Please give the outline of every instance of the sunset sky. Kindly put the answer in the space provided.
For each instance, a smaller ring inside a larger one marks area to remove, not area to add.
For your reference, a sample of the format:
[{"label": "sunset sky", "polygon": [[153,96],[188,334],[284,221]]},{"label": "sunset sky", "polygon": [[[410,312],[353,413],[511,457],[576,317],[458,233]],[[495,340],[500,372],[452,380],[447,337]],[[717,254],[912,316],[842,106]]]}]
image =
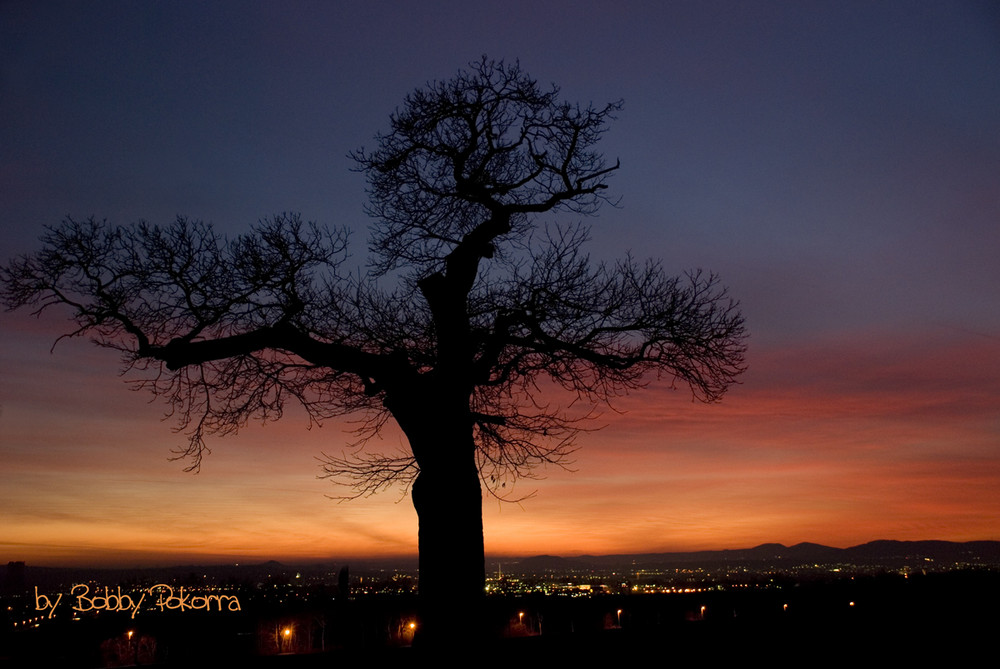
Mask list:
[{"label": "sunset sky", "polygon": [[[717,272],[741,304],[750,330],[747,373],[719,405],[694,404],[688,391],[656,380],[604,412],[580,441],[572,472],[551,468],[518,489],[536,495],[517,504],[483,503],[488,555],[612,553],[732,548],[809,541],[842,547],[877,539],[1000,540],[1000,12],[996,2],[261,2],[14,2],[0,3],[0,261],[35,250],[43,230],[69,215],[167,224],[181,213],[235,236],[263,217],[286,211],[329,225],[352,227],[354,256],[366,255],[365,183],[346,154],[372,142],[407,93],[482,56],[515,60],[535,79],[559,85],[564,99],[599,104],[623,98],[624,108],[599,148],[622,167],[609,181],[621,204],[592,218],[592,257],[655,256],[676,273],[697,267]],[[0,559],[39,564],[165,564],[190,560],[342,559],[416,554],[416,514],[401,490],[341,504],[328,498],[343,492],[317,477],[320,452],[340,454],[353,439],[349,424],[333,421],[308,431],[304,411],[293,409],[280,421],[210,441],[211,453],[196,476],[168,456],[185,441],[159,401],[128,389],[115,354],[78,339],[51,345],[70,326],[55,309],[37,320],[26,312],[0,313]],[[391,429],[376,449],[397,450],[403,439]]]}]

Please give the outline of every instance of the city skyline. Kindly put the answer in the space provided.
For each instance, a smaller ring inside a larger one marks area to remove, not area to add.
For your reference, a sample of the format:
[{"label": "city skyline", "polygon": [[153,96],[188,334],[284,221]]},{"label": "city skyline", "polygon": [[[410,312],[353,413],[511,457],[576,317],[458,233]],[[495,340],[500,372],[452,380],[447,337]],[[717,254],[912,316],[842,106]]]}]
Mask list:
[{"label": "city skyline", "polygon": [[[233,236],[261,218],[290,210],[329,226],[350,225],[354,258],[365,256],[364,179],[352,171],[347,152],[371,145],[405,95],[430,80],[447,78],[481,54],[514,60],[539,81],[558,84],[566,100],[600,104],[622,98],[625,107],[598,148],[623,166],[609,183],[620,204],[591,217],[593,258],[660,257],[670,273],[699,268],[717,272],[741,305],[750,329],[749,370],[719,405],[693,403],[687,390],[660,380],[606,408],[579,441],[574,471],[544,470],[545,479],[519,483],[514,494],[538,494],[512,505],[484,497],[487,555],[592,554],[743,548],[769,542],[850,546],[876,539],[1000,540],[1000,272],[994,258],[1000,245],[1000,39],[1000,15],[987,3],[751,5],[724,2],[657,7],[522,3],[531,21],[453,3],[264,7],[221,2],[209,8],[110,2],[99,5],[9,3],[1,8],[4,62],[0,115],[0,244],[4,260],[37,249],[39,235],[67,215],[166,224],[179,214],[208,221]],[[118,356],[79,340],[54,341],[68,326],[56,310],[37,320],[22,311],[0,315],[0,504],[3,508],[2,555],[31,564],[160,563],[183,555],[219,560],[375,557],[416,554],[416,514],[400,490],[339,504],[326,497],[343,493],[319,479],[318,455],[348,450],[352,437],[338,420],[310,430],[304,412],[292,410],[278,422],[213,439],[199,475],[166,458],[185,442],[158,404],[116,378]],[[390,426],[382,450],[399,449],[403,438]]]}]

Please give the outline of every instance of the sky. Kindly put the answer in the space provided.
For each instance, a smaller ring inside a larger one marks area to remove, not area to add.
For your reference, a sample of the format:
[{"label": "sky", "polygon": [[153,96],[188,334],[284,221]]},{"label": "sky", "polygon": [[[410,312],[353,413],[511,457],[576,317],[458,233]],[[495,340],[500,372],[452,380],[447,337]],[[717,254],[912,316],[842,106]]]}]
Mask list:
[{"label": "sky", "polygon": [[[46,225],[93,215],[117,224],[170,222],[179,214],[203,220],[234,236],[264,217],[290,210],[324,224],[350,226],[357,258],[366,254],[365,183],[347,153],[373,142],[409,91],[448,77],[482,55],[514,61],[543,84],[558,84],[563,99],[598,105],[622,98],[625,106],[598,148],[622,166],[609,182],[620,203],[592,217],[592,258],[655,257],[674,273],[699,268],[717,272],[741,305],[749,330],[748,371],[719,404],[704,405],[657,379],[607,409],[579,440],[572,471],[549,468],[517,489],[534,495],[518,503],[483,502],[488,555],[594,554],[735,548],[808,541],[843,547],[878,539],[1000,540],[1000,153],[1000,10],[993,2],[282,2],[8,2],[0,3],[0,253],[3,261],[37,249]],[[340,454],[354,440],[343,420],[310,429],[302,410],[212,441],[200,474],[186,473],[170,452],[186,443],[161,403],[128,387],[115,354],[82,340],[54,341],[68,329],[65,312],[34,318],[28,312],[0,313],[0,559],[39,564],[166,564],[189,561],[336,560],[416,554],[417,517],[403,490],[343,503],[329,498],[344,492],[318,477],[320,453]],[[404,439],[390,428],[375,449],[398,450]]]}]

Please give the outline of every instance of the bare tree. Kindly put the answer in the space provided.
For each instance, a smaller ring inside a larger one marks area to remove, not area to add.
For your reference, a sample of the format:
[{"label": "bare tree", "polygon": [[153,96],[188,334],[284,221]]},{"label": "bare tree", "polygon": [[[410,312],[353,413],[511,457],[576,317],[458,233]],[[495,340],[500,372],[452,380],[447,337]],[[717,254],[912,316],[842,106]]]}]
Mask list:
[{"label": "bare tree", "polygon": [[494,492],[543,463],[564,463],[585,415],[569,415],[551,404],[542,390],[554,385],[592,404],[607,402],[661,374],[687,386],[700,401],[716,402],[744,369],[745,335],[742,315],[712,274],[667,275],[658,262],[592,263],[583,250],[588,234],[580,225],[538,227],[540,213],[593,214],[606,199],[607,180],[617,169],[593,149],[621,104],[583,107],[560,101],[556,87],[545,90],[515,65],[483,59],[453,77],[410,94],[372,150],[351,154],[368,181],[372,218],[369,274],[344,271],[347,234],[285,215],[261,222],[243,237],[224,239],[208,225],[181,219],[166,227],[69,220],[49,231],[38,254],[16,259],[3,269],[3,296],[9,308],[69,306],[76,325],[66,336],[86,335],[122,353],[127,368],[145,372],[138,385],[166,399],[190,438],[184,453],[196,469],[205,450],[205,435],[231,433],[251,420],[276,420],[289,400],[302,404],[316,421],[339,415],[360,416],[362,441],[392,418],[405,433],[410,451],[396,456],[364,453],[326,458],[325,473],[353,485],[354,494],[371,494],[397,481],[409,486],[419,520],[420,583],[424,632],[434,639],[462,618],[455,607],[476,607],[484,586],[482,482]]}]

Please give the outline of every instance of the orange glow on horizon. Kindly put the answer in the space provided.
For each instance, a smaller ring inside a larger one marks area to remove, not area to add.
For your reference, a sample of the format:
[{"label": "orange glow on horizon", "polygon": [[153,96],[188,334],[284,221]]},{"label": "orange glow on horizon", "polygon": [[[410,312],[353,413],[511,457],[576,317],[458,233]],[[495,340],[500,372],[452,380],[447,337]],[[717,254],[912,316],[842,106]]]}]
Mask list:
[{"label": "orange glow on horizon", "polygon": [[[771,541],[790,545],[805,541],[844,547],[876,539],[999,539],[993,518],[1000,516],[1000,458],[996,450],[994,398],[1000,395],[1000,344],[987,338],[960,337],[935,343],[933,356],[926,355],[926,341],[898,341],[869,336],[805,349],[757,352],[747,380],[716,406],[692,403],[686,393],[655,384],[618,402],[623,413],[601,416],[605,428],[581,435],[574,471],[543,470],[544,479],[519,482],[514,492],[538,494],[515,505],[484,496],[486,553],[497,556],[602,554],[744,548]],[[80,342],[82,355],[52,380],[31,375],[9,351],[3,364],[24,391],[4,405],[5,439],[16,445],[6,463],[4,553],[35,564],[167,564],[197,559],[214,563],[280,560],[341,560],[416,555],[416,514],[398,490],[338,505],[329,499],[331,484],[317,479],[316,454],[335,451],[352,438],[337,423],[306,431],[304,416],[291,410],[280,423],[248,427],[237,436],[216,440],[200,475],[187,474],[166,458],[181,438],[159,421],[160,410],[107,374],[106,351],[92,351]],[[383,446],[389,451],[406,445],[389,429]]]}]

